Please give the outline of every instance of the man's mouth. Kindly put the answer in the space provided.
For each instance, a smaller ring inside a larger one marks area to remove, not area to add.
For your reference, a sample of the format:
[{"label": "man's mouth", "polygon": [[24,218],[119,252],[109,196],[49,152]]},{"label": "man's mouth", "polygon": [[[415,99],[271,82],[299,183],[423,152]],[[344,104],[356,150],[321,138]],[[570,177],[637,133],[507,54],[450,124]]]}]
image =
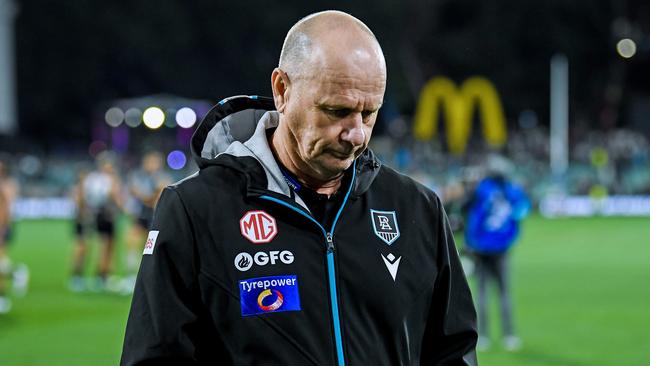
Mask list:
[{"label": "man's mouth", "polygon": [[329,153],[336,158],[342,160],[350,158],[352,155],[353,157],[353,152],[342,152],[331,150],[330,149]]}]

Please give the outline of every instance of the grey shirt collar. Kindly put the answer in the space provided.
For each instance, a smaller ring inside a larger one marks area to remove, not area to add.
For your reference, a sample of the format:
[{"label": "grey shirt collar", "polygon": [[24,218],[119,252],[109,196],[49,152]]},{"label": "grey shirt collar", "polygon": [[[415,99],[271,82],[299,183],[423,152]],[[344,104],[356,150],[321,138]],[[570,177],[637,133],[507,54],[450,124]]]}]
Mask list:
[{"label": "grey shirt collar", "polygon": [[[243,143],[236,141],[231,144],[224,153],[236,156],[250,156],[256,159],[263,167],[267,178],[267,189],[271,191],[291,197],[291,188],[288,186],[271,150],[267,136],[267,130],[278,127],[279,121],[279,115],[277,111],[267,111],[261,118],[258,123],[254,133],[248,140]],[[294,195],[296,202],[308,211],[308,207],[298,195]]]}]

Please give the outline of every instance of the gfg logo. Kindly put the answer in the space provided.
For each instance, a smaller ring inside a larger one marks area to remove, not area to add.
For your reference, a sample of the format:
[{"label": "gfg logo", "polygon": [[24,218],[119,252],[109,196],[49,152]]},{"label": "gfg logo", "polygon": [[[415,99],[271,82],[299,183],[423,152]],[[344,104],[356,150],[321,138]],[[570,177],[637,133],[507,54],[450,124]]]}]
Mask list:
[{"label": "gfg logo", "polygon": [[294,260],[294,256],[292,252],[287,250],[281,251],[269,251],[268,253],[263,251],[258,252],[253,255],[246,252],[241,252],[235,257],[234,262],[235,267],[240,271],[247,271],[255,264],[259,266],[264,266],[268,264],[275,265],[278,261],[284,264],[291,264]]}]

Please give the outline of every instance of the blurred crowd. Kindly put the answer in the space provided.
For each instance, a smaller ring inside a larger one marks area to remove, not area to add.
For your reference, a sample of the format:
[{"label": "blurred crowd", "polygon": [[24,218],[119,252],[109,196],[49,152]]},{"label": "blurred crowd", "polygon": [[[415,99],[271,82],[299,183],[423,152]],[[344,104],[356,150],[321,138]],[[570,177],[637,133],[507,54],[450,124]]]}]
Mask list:
[{"label": "blurred crowd", "polygon": [[406,137],[401,139],[385,136],[376,138],[373,148],[388,164],[417,179],[444,197],[446,192],[464,183],[478,181],[489,169],[499,169],[525,188],[535,204],[549,194],[597,196],[614,195],[650,195],[650,145],[646,136],[640,133],[624,129],[613,129],[606,132],[591,130],[572,134],[569,145],[569,165],[564,177],[553,177],[549,162],[549,133],[546,127],[536,126],[509,131],[507,146],[498,151],[487,146],[480,136],[475,136],[468,144],[468,151],[462,156],[455,156],[445,153],[444,142],[437,140],[422,142]]},{"label": "blurred crowd", "polygon": [[[468,145],[468,150],[462,157],[447,154],[444,142],[439,139],[428,141],[417,141],[408,136],[397,136],[392,132],[373,137],[372,149],[388,164],[414,177],[443,196],[445,190],[467,180],[472,181],[481,177],[487,169],[496,165],[530,193],[533,202],[537,202],[550,193],[561,193],[569,195],[650,195],[650,144],[643,134],[624,129],[614,129],[606,132],[590,130],[572,137],[570,143],[570,163],[565,176],[561,180],[552,176],[549,166],[549,133],[545,127],[538,126],[510,131],[507,144],[499,153],[486,145],[480,136],[474,136]],[[68,197],[80,171],[92,168],[95,163],[89,155],[66,156],[8,155],[0,155],[7,166],[9,173],[19,184],[21,198]],[[125,181],[130,172],[137,169],[140,160],[137,155],[122,154],[114,156],[116,174]],[[197,168],[189,158],[183,169],[173,170],[166,166],[172,180],[178,180],[190,174]]]},{"label": "blurred crowd", "polygon": [[[0,160],[4,161],[10,174],[20,184],[21,197],[28,198],[61,197],[69,196],[71,187],[73,187],[78,177],[78,172],[92,170],[96,164],[95,158],[87,154],[44,155],[28,154],[3,154],[0,149]],[[116,154],[106,150],[104,156],[110,156],[115,165],[116,174],[125,180],[130,172],[139,168],[141,156],[137,154]],[[189,161],[182,169],[176,170],[166,167],[172,178],[178,180],[194,171],[196,167]]]}]

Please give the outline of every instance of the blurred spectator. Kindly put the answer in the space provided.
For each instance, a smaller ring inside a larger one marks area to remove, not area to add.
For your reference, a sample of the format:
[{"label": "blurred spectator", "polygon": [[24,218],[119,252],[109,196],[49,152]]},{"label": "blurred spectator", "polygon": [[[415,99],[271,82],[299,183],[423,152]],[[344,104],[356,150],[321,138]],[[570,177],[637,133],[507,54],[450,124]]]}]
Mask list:
[{"label": "blurred spectator", "polygon": [[127,239],[127,256],[126,261],[127,277],[124,283],[124,290],[133,291],[137,272],[139,266],[139,262],[146,238],[153,216],[154,209],[163,188],[171,183],[170,177],[163,169],[163,157],[158,151],[152,151],[145,154],[142,159],[141,168],[132,172],[129,178],[129,192],[135,200],[133,220]]},{"label": "blurred spectator", "polygon": [[84,278],[84,269],[87,252],[87,244],[88,234],[94,219],[93,214],[85,200],[84,183],[88,175],[88,171],[81,170],[78,175],[77,182],[72,189],[71,195],[76,207],[74,222],[75,242],[73,250],[72,265],[72,274],[69,285],[70,290],[74,292],[80,292],[85,290],[86,286]]},{"label": "blurred spectator", "polygon": [[475,262],[478,285],[479,339],[477,347],[482,351],[490,347],[490,339],[488,329],[488,313],[487,309],[488,284],[493,281],[498,284],[504,347],[508,350],[517,350],[521,345],[521,340],[515,335],[512,316],[512,302],[509,286],[509,251],[519,235],[519,223],[528,213],[530,204],[525,194],[521,188],[507,180],[502,172],[492,174],[479,182],[467,206],[467,219],[465,225],[465,243]]}]

